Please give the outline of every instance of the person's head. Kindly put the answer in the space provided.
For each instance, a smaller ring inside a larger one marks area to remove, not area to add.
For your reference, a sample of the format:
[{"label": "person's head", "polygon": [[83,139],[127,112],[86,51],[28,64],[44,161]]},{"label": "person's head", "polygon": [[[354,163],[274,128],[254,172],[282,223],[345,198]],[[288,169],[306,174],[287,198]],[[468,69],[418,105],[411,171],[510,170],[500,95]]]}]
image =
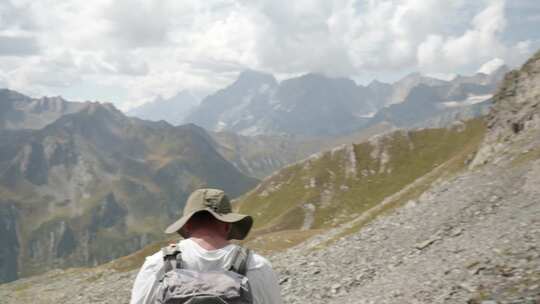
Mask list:
[{"label": "person's head", "polygon": [[185,237],[200,236],[209,236],[216,237],[224,239],[228,239],[229,234],[231,230],[232,224],[230,223],[223,222],[215,218],[210,212],[205,211],[201,211],[192,215],[189,219],[184,225],[181,229],[182,233]]},{"label": "person's head", "polygon": [[235,213],[233,213],[230,201],[226,194],[222,190],[216,189],[198,189],[190,195],[185,205],[182,217],[165,230],[166,233],[178,233],[186,239],[195,233],[195,231],[208,233],[225,234],[227,240],[234,239],[241,240],[245,238],[251,229],[253,222],[251,216]]}]

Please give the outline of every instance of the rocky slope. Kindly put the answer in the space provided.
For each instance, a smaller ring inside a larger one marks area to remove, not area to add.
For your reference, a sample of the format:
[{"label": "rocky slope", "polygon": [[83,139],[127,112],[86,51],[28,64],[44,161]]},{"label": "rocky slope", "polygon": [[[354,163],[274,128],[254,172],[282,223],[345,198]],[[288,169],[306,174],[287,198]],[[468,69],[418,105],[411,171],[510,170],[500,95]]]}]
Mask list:
[{"label": "rocky slope", "polygon": [[494,97],[494,106],[488,117],[487,124],[490,131],[483,146],[475,160],[473,166],[479,165],[490,162],[497,162],[502,156],[512,152],[516,153],[514,146],[521,147],[526,152],[534,149],[535,140],[530,140],[540,127],[540,52],[534,56],[519,70],[513,71],[505,76],[504,80]]},{"label": "rocky slope", "polygon": [[[538,253],[540,238],[540,129],[537,124],[539,115],[540,57],[539,53],[519,71],[509,75],[495,97],[495,108],[489,118],[487,135],[476,155],[463,159],[470,169],[440,174],[438,166],[348,222],[330,229],[319,229],[315,236],[297,246],[268,255],[280,275],[280,282],[286,303],[537,303],[540,299],[540,257]],[[0,286],[0,298],[6,303],[33,302],[38,291],[41,303],[128,303],[131,283],[136,273],[132,266],[140,264],[142,256],[160,247],[157,245],[142,252],[94,269],[76,269],[58,271]],[[283,232],[272,236],[282,243],[293,243],[295,235]],[[257,239],[271,241],[271,234],[257,236],[249,242],[255,246]]]},{"label": "rocky slope", "polygon": [[175,127],[163,122],[157,123],[128,118],[110,104],[89,103],[77,113],[65,115],[40,130],[0,130],[0,238],[3,244],[0,254],[0,278],[5,281],[59,267],[97,265],[134,251],[164,236],[159,232],[181,211],[183,201],[191,191],[205,185],[227,189],[234,197],[253,187],[257,180],[242,174],[214,149],[207,133],[202,129],[193,125]]},{"label": "rocky slope", "polygon": [[540,257],[537,249],[540,239],[539,205],[540,161],[536,161],[515,167],[489,167],[444,181],[389,215],[379,218],[346,237],[339,238],[329,246],[321,241],[329,238],[324,236],[273,257],[275,267],[281,272],[282,287],[287,303],[302,303],[308,300],[313,303],[478,303],[492,299],[496,303],[536,303],[540,296]]},{"label": "rocky slope", "polygon": [[[286,301],[290,303],[312,302],[318,303],[537,303],[540,299],[540,256],[538,252],[540,241],[540,107],[540,51],[520,69],[509,73],[494,98],[495,105],[487,120],[489,131],[479,151],[470,165],[472,169],[449,179],[440,179],[433,187],[402,207],[369,223],[361,222],[355,233],[350,233],[351,225],[338,228],[273,258],[283,274],[282,283]],[[329,246],[328,239],[335,241]]]},{"label": "rocky slope", "polygon": [[[441,182],[418,198],[399,209],[351,231],[349,225],[333,229],[287,251],[269,256],[279,274],[285,303],[419,303],[536,303],[540,294],[540,258],[537,250],[540,238],[538,187],[540,172],[540,163],[538,159],[531,163],[523,164],[510,170],[506,167],[488,167]],[[108,264],[103,267],[92,269],[77,269],[51,272],[46,275],[22,280],[0,287],[0,295],[6,304],[32,300],[36,291],[40,292],[42,303],[128,303],[130,288],[137,271],[130,271]]]}]

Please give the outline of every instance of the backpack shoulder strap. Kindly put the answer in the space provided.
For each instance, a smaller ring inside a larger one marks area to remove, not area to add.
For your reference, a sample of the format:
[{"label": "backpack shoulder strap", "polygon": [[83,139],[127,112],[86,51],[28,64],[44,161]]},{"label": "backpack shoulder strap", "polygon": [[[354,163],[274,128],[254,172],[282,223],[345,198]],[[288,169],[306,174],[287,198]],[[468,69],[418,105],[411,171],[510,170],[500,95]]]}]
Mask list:
[{"label": "backpack shoulder strap", "polygon": [[247,272],[247,266],[249,257],[251,252],[250,249],[240,246],[238,246],[235,251],[234,254],[231,266],[230,266],[229,270],[245,276]]},{"label": "backpack shoulder strap", "polygon": [[170,245],[162,248],[161,250],[163,254],[164,263],[165,269],[165,273],[166,273],[174,269],[180,269],[183,267],[182,256],[180,249],[179,249],[177,244],[172,244]]}]

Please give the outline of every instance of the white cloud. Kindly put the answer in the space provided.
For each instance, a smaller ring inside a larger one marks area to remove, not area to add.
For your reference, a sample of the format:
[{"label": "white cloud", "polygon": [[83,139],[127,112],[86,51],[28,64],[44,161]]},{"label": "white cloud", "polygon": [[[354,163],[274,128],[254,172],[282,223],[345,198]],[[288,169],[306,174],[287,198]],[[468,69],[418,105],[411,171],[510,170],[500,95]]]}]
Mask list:
[{"label": "white cloud", "polygon": [[[509,59],[515,56],[514,48],[519,46],[506,45],[503,41],[501,37],[506,27],[507,21],[505,15],[505,2],[502,0],[495,0],[489,2],[487,7],[480,12],[472,19],[470,27],[457,37],[453,35],[444,37],[440,35],[430,35],[419,45],[417,53],[417,60],[420,69],[425,72],[445,72],[449,73],[458,70],[464,70],[471,71],[482,64],[496,57]],[[522,50],[527,46],[521,45]],[[528,53],[528,49],[527,51],[521,53]]]},{"label": "white cloud", "polygon": [[[336,76],[349,76],[357,79],[371,75],[392,75],[414,70],[439,75],[477,71],[479,66],[496,57],[512,65],[521,63],[537,44],[533,39],[510,43],[503,38],[510,31],[504,0],[467,1],[463,0],[253,0],[97,0],[89,1],[40,0],[4,0],[0,5],[0,37],[14,37],[9,44],[0,44],[0,58],[0,72],[10,87],[32,94],[60,94],[69,88],[84,87],[115,86],[129,104],[152,99],[157,95],[170,96],[183,89],[208,90],[219,88],[233,81],[239,71],[247,68],[258,69],[281,75],[294,75],[307,72],[318,72]],[[81,90],[81,99],[92,99],[91,89]],[[532,3],[536,0],[522,0]]]},{"label": "white cloud", "polygon": [[124,46],[133,48],[142,47],[148,47],[164,45],[170,42],[168,35],[172,29],[173,19],[186,17],[178,13],[174,8],[174,3],[170,1],[154,1],[132,0],[115,0],[105,7],[103,11],[103,16],[109,27],[106,31],[115,41]]},{"label": "white cloud", "polygon": [[54,91],[49,89],[54,88],[68,87],[81,80],[81,77],[77,68],[74,63],[72,54],[68,52],[63,52],[50,57],[44,58],[34,57],[27,60],[17,68],[7,73],[10,88],[23,91],[28,91],[32,93],[46,92],[54,96]]},{"label": "white cloud", "polygon": [[15,4],[14,1],[8,0],[3,0],[0,4],[0,29],[4,30],[9,29],[26,30],[30,30],[35,29],[35,24],[32,18],[26,13],[29,6],[29,4],[24,1],[18,1]]},{"label": "white cloud", "polygon": [[504,65],[506,63],[500,58],[496,58],[487,62],[480,67],[477,72],[480,73],[486,74],[488,75],[492,73]]},{"label": "white cloud", "polygon": [[77,64],[81,72],[85,74],[110,74],[134,76],[140,76],[147,75],[149,71],[148,63],[135,54],[138,52],[125,51],[123,52],[115,51],[112,52],[92,53],[80,54]]},{"label": "white cloud", "polygon": [[8,87],[8,83],[6,79],[6,75],[4,75],[0,70],[0,88],[6,88]]},{"label": "white cloud", "polygon": [[25,56],[34,55],[39,52],[39,48],[36,41],[35,37],[8,36],[4,36],[0,35],[0,56]]}]

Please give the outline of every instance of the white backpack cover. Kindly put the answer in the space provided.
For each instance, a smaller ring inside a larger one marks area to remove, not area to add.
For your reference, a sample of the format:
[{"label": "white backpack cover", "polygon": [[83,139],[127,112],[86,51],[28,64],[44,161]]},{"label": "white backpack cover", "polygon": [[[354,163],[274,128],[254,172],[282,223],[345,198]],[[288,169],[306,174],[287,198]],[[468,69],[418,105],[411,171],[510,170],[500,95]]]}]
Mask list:
[{"label": "white backpack cover", "polygon": [[205,271],[200,271],[184,269],[182,261],[182,254],[176,245],[171,245],[162,249],[165,266],[165,272],[164,276],[160,281],[157,291],[156,304],[219,304],[227,303],[236,304],[249,304],[253,303],[248,278],[246,277],[247,267],[247,263],[250,253],[249,249],[240,246],[235,249],[233,261],[230,269],[225,270]]}]

